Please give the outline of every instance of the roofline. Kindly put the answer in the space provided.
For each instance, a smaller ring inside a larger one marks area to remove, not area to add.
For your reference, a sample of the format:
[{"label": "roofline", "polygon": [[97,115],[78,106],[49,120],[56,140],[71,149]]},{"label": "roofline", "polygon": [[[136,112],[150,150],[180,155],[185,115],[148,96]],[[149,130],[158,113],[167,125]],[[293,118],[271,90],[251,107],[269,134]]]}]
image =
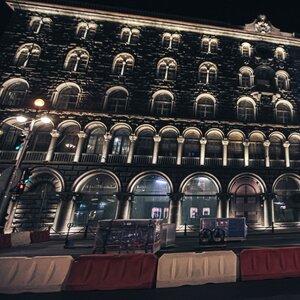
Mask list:
[{"label": "roofline", "polygon": [[96,8],[84,8],[76,6],[71,6],[60,4],[26,0],[5,0],[8,6],[14,10],[21,9],[41,13],[60,14],[70,16],[78,15],[79,18],[103,21],[112,21],[135,26],[148,26],[162,28],[173,31],[186,31],[200,33],[210,35],[223,36],[251,41],[263,41],[280,44],[300,47],[300,39],[293,37],[283,36],[268,34],[262,34],[258,32],[249,32],[241,29],[209,25],[186,21],[180,21],[169,19],[138,15],[138,14],[127,13],[108,11]]}]

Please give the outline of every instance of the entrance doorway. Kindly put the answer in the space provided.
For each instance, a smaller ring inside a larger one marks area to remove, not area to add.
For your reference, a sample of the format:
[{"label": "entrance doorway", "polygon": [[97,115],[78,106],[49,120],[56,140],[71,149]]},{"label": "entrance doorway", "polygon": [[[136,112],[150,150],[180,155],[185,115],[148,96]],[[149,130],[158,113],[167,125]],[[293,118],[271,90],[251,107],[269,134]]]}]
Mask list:
[{"label": "entrance doorway", "polygon": [[245,217],[248,224],[252,224],[263,225],[264,217],[264,210],[261,204],[260,199],[260,195],[264,192],[264,188],[261,182],[256,178],[249,175],[242,175],[234,179],[230,187],[230,193],[233,195],[230,207],[230,217]]}]

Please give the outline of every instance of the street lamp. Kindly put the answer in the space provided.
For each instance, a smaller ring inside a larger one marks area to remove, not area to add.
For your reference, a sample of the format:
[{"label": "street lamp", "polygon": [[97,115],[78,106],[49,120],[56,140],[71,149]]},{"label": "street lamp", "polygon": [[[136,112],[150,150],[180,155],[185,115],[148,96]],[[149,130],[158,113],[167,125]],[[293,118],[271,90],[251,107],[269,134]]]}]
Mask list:
[{"label": "street lamp", "polygon": [[[28,122],[28,118],[22,115],[18,115],[16,119],[18,123],[29,124],[29,126],[24,129],[20,127],[13,125],[8,124],[8,125],[20,130],[24,136],[24,140],[22,144],[18,149],[18,153],[16,158],[16,162],[11,171],[8,182],[5,188],[0,208],[0,232],[4,231],[4,227],[6,222],[6,218],[7,210],[9,205],[10,195],[11,190],[14,186],[15,182],[18,181],[18,177],[19,169],[25,155],[27,147],[33,132],[34,125],[37,120],[33,118]],[[44,100],[40,99],[36,99],[33,104],[36,106],[37,110],[43,107],[45,104]],[[42,122],[47,124],[51,122],[51,119],[45,115],[40,119]]]}]

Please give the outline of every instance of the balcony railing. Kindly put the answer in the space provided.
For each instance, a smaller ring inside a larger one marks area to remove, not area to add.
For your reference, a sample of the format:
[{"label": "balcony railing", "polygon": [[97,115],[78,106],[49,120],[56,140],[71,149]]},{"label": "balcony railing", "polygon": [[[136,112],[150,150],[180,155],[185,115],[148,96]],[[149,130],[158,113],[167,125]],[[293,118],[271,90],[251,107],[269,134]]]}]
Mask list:
[{"label": "balcony railing", "polygon": [[4,150],[0,151],[0,161],[12,161],[16,160],[17,155],[17,151],[9,151]]},{"label": "balcony railing", "polygon": [[165,165],[172,164],[176,164],[176,157],[172,156],[158,156],[158,158],[157,163],[160,164]]},{"label": "balcony railing", "polygon": [[108,163],[112,163],[123,164],[127,162],[127,155],[117,155],[109,154],[107,160]]},{"label": "balcony railing", "polygon": [[223,159],[221,158],[205,158],[205,166],[214,167],[218,167],[223,165]]},{"label": "balcony railing", "polygon": [[249,167],[264,167],[265,165],[265,160],[263,159],[249,159]]},{"label": "balcony railing", "polygon": [[101,154],[94,154],[82,153],[80,162],[91,163],[100,163],[101,161]]},{"label": "balcony railing", "polygon": [[244,159],[238,158],[228,158],[228,162],[227,165],[231,167],[243,167],[244,165]]},{"label": "balcony railing", "polygon": [[24,161],[44,161],[46,157],[46,152],[29,151],[25,154]]},{"label": "balcony railing", "polygon": [[198,157],[182,157],[182,165],[196,166],[200,166],[200,158]]},{"label": "balcony railing", "polygon": [[75,153],[61,153],[55,152],[57,153],[54,153],[53,161],[60,162],[73,162]]},{"label": "balcony railing", "polygon": [[145,156],[147,155],[134,155],[133,162],[133,163],[138,164],[144,164],[142,165],[147,164],[145,165],[150,164],[152,163],[152,157],[151,155]]},{"label": "balcony railing", "polygon": [[271,167],[275,167],[276,169],[276,167],[280,168],[281,167],[285,167],[285,161],[283,160],[270,160],[270,165]]}]

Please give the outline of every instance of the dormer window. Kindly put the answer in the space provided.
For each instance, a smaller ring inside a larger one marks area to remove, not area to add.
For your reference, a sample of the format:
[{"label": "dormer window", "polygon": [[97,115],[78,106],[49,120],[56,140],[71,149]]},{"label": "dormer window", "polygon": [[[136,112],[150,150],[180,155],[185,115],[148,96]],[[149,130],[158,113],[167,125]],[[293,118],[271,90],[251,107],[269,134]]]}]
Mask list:
[{"label": "dormer window", "polygon": [[180,35],[175,33],[173,34],[169,33],[165,33],[163,34],[162,43],[163,47],[164,47],[168,49],[177,49],[179,47],[180,41]]},{"label": "dormer window", "polygon": [[137,44],[139,40],[140,35],[140,31],[139,30],[135,28],[131,29],[127,27],[126,27],[122,29],[120,38],[122,43],[129,44]]}]

